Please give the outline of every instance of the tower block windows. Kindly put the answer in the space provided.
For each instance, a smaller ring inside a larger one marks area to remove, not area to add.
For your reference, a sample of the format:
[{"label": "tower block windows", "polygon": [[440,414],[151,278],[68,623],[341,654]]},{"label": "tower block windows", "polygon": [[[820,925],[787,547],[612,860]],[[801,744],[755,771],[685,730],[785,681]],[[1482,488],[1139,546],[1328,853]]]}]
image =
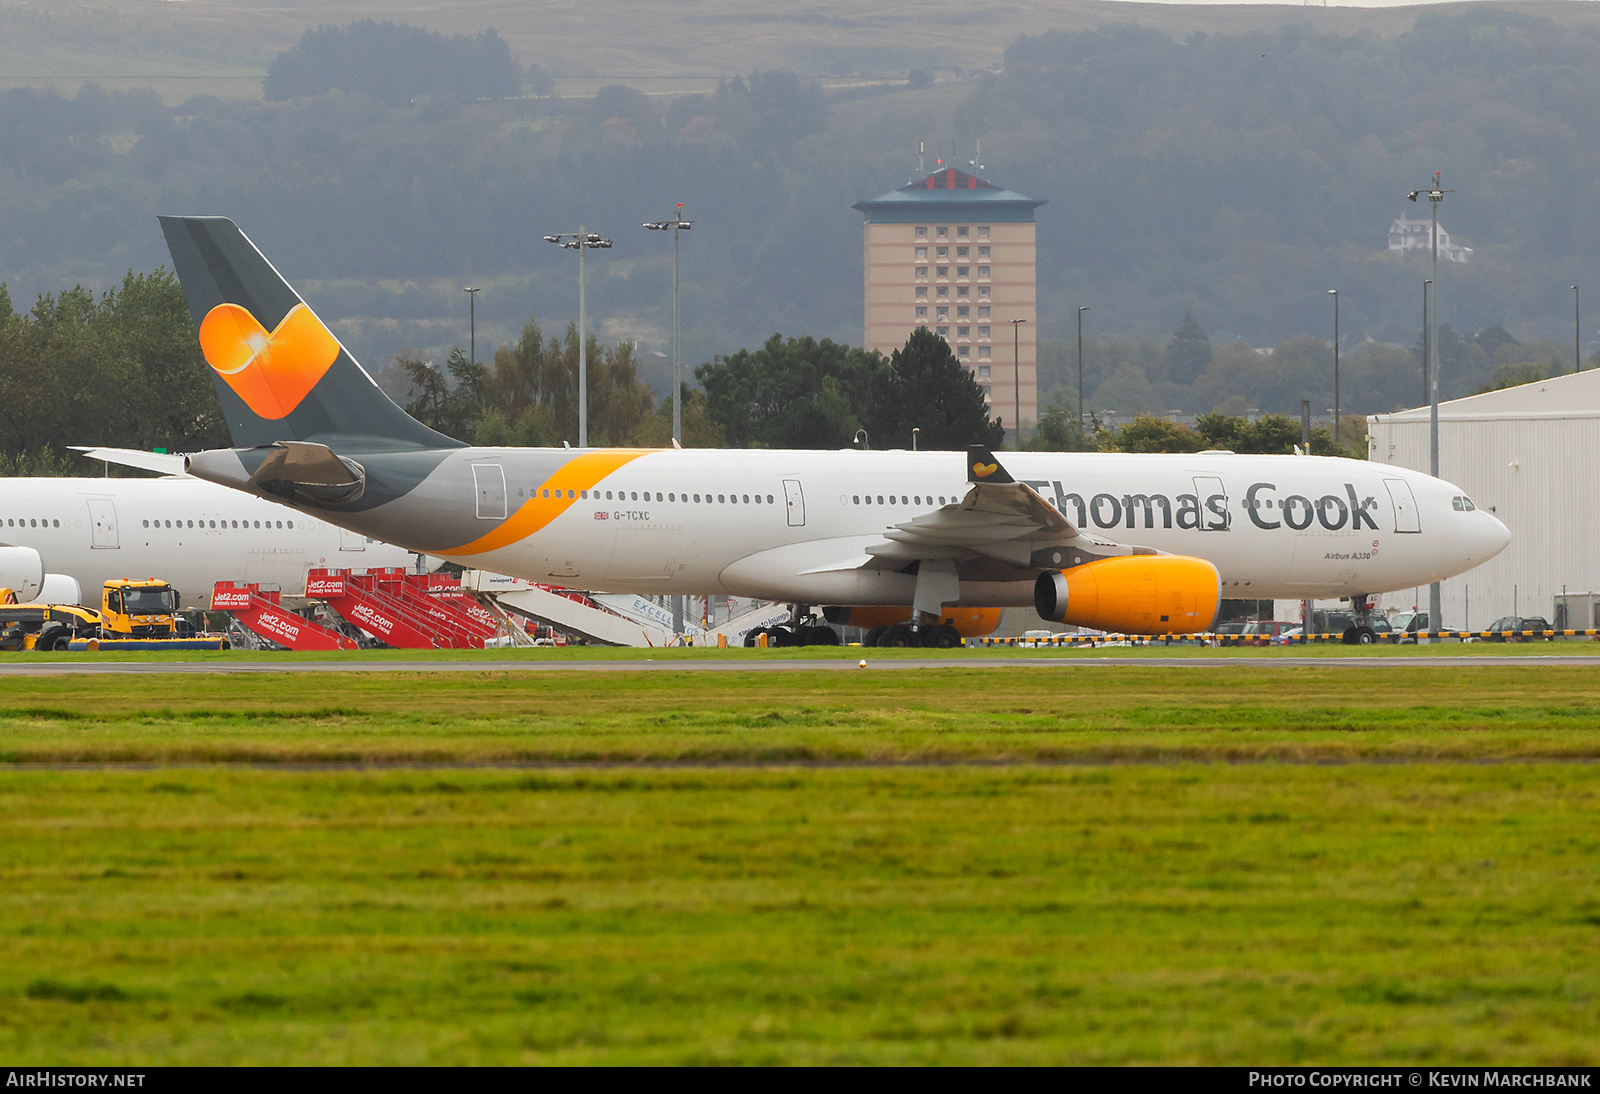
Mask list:
[{"label": "tower block windows", "polygon": [[[942,168],[907,185],[852,206],[864,215],[864,346],[888,354],[902,347],[915,328],[932,323],[939,336],[960,339],[951,347],[967,365],[993,357],[1004,364],[988,382],[993,409],[1011,429],[1019,410],[1024,426],[1037,420],[1036,211],[1045,202],[1016,193],[975,175],[952,168]],[[1025,320],[1016,330],[1016,381],[1011,366],[1011,320]]]}]

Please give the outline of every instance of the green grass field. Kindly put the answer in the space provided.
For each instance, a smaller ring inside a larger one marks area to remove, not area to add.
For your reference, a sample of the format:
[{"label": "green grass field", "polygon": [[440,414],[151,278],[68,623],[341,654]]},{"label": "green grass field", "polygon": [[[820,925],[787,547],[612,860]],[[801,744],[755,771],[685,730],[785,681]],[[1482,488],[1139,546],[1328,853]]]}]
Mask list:
[{"label": "green grass field", "polygon": [[589,673],[0,678],[0,1057],[29,1064],[687,1062],[1594,1063],[1600,1056],[1600,764],[1600,685],[1592,669],[1543,666],[1454,670],[1402,658],[1385,668],[1082,669]]}]

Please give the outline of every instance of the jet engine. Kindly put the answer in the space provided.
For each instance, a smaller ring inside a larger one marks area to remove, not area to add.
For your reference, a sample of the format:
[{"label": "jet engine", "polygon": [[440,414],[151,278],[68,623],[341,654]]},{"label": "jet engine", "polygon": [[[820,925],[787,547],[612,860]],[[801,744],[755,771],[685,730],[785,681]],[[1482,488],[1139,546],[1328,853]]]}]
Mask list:
[{"label": "jet engine", "polygon": [[[877,626],[888,626],[909,622],[912,612],[911,606],[828,606],[823,609],[825,619],[830,623],[841,626],[845,625],[867,629]],[[999,626],[1003,608],[947,608],[942,611],[941,622],[951,625],[962,638],[975,638],[989,635]]]},{"label": "jet engine", "polygon": [[1184,634],[1209,631],[1217,615],[1221,598],[1220,575],[1212,563],[1203,559],[1173,555],[1134,555],[1100,559],[1066,570],[1045,572],[1035,583],[1035,610],[1046,620],[1119,633],[1144,634]]},{"label": "jet engine", "polygon": [[10,589],[18,602],[29,602],[35,599],[43,588],[45,579],[44,564],[38,551],[32,548],[16,546],[0,546],[0,589]]}]

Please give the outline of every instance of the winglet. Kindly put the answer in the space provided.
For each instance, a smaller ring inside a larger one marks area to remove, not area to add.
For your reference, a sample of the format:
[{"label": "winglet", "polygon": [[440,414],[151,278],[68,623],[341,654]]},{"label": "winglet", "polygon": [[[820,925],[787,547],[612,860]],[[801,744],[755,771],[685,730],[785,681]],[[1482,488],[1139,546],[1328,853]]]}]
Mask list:
[{"label": "winglet", "polygon": [[1008,484],[1015,482],[1011,475],[1003,468],[989,447],[982,445],[969,445],[967,449],[967,468],[970,482]]}]

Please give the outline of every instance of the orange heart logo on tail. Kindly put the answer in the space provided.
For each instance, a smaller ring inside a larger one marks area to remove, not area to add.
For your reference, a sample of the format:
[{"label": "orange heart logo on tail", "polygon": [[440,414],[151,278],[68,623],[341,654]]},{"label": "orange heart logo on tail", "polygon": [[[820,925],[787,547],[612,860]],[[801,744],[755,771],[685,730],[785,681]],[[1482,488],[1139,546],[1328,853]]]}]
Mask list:
[{"label": "orange heart logo on tail", "polygon": [[980,478],[986,477],[992,474],[998,470],[998,463],[992,463],[984,464],[982,463],[975,463],[972,468],[975,475]]},{"label": "orange heart logo on tail", "polygon": [[228,302],[215,306],[200,324],[199,339],[206,361],[256,414],[267,420],[280,420],[293,411],[328,371],[338,356],[341,345],[304,303],[297,303],[270,334],[247,309]]}]

